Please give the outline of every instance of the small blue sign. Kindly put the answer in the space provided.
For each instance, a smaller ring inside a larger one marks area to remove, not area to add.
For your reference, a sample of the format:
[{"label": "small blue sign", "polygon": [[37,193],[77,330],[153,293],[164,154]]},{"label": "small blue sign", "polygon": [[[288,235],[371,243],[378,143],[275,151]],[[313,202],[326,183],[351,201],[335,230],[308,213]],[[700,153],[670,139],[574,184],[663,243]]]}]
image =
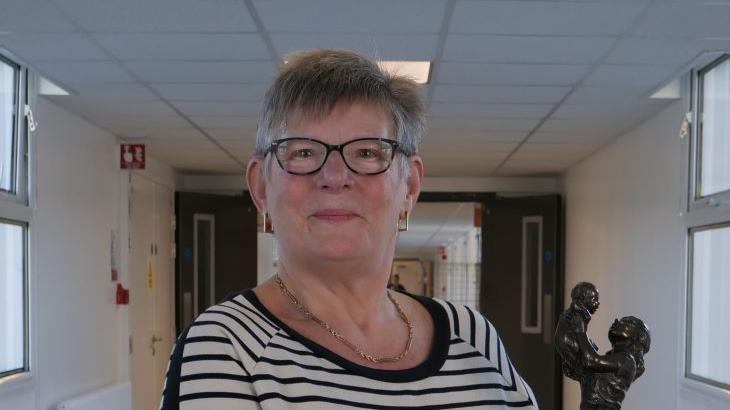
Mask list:
[{"label": "small blue sign", "polygon": [[551,262],[553,259],[553,253],[550,251],[545,251],[544,254],[544,261],[547,262]]},{"label": "small blue sign", "polygon": [[183,259],[188,261],[193,259],[193,253],[191,248],[185,248],[183,251]]}]

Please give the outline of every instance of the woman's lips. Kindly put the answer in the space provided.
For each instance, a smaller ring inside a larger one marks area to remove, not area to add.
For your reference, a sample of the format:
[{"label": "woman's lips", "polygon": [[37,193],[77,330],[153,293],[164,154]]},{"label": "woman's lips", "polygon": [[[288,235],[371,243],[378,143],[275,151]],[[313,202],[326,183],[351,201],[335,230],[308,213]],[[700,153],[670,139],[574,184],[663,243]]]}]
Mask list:
[{"label": "woman's lips", "polygon": [[325,210],[320,210],[315,212],[312,216],[318,220],[334,223],[346,222],[351,220],[359,216],[354,212],[348,210],[338,209],[327,209]]}]

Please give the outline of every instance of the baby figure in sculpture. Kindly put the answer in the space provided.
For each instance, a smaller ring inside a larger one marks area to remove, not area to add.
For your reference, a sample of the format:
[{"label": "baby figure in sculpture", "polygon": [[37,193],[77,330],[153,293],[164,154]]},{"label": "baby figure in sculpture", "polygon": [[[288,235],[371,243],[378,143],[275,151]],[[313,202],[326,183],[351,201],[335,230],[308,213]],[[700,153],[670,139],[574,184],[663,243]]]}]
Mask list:
[{"label": "baby figure in sculpture", "polygon": [[650,337],[649,330],[642,321],[632,316],[625,317],[614,322],[609,331],[609,338],[613,349],[602,356],[598,353],[596,344],[587,336],[586,330],[591,317],[599,307],[599,294],[593,283],[581,282],[574,287],[571,293],[572,302],[569,308],[560,315],[555,335],[556,350],[562,359],[562,367],[564,375],[579,382],[581,386],[581,410],[610,409],[619,409],[630,384],[644,372],[643,355],[648,352],[650,345]]}]

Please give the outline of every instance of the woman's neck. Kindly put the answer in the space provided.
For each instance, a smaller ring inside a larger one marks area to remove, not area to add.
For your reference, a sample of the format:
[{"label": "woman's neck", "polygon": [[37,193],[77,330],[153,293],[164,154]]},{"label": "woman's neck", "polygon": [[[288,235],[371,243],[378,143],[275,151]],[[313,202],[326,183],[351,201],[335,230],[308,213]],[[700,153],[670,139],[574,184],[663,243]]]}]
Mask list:
[{"label": "woman's neck", "polygon": [[301,263],[292,265],[285,260],[280,260],[279,269],[279,276],[290,291],[312,313],[327,321],[353,324],[366,334],[370,328],[393,319],[397,314],[386,294],[386,287],[391,267],[390,263],[370,264],[366,267],[362,264],[342,263],[329,263],[311,267]]}]

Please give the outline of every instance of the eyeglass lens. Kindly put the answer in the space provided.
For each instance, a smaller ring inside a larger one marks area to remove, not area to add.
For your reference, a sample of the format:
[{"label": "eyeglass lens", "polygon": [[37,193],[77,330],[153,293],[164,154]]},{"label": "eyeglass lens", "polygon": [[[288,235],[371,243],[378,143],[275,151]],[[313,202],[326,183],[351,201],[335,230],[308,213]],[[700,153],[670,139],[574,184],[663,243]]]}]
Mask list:
[{"label": "eyeglass lens", "polygon": [[[389,142],[374,138],[354,140],[344,144],[341,150],[342,156],[347,166],[354,172],[364,174],[373,174],[382,172],[388,168],[394,154],[394,148]],[[278,161],[285,171],[297,174],[305,174],[317,171],[324,163],[327,156],[327,146],[320,142],[308,139],[288,139],[279,143],[275,152]]]}]

